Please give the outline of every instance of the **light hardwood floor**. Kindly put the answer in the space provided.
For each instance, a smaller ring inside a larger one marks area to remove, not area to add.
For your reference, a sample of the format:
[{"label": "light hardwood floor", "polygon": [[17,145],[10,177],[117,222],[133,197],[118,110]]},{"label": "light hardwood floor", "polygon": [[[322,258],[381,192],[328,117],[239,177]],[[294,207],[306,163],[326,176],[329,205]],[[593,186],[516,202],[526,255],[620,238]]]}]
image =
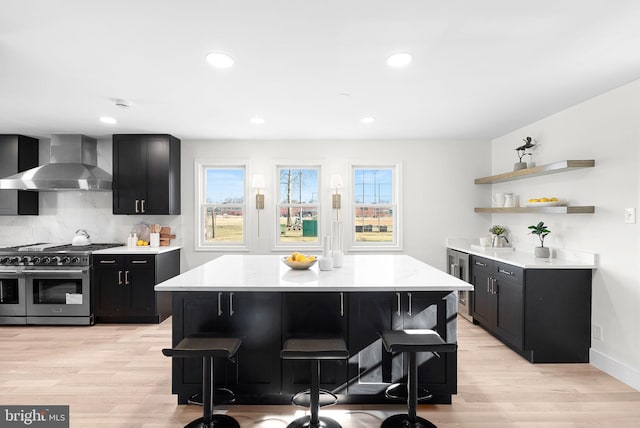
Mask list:
[{"label": "light hardwood floor", "polygon": [[[170,319],[159,325],[97,325],[90,327],[0,327],[0,405],[57,404],[70,406],[71,428],[140,428],[180,427],[201,415],[201,406],[177,405],[170,386],[170,359],[162,356],[160,350],[170,345]],[[511,351],[483,330],[461,319],[459,323],[459,361],[458,392],[451,405],[420,405],[419,414],[441,427],[523,427],[640,427],[640,393],[587,364],[531,364]],[[239,420],[241,427],[283,428],[300,412],[291,406],[231,406],[220,408]],[[344,428],[375,428],[388,415],[402,411],[402,405],[383,406],[336,406],[321,410],[342,423]]]}]

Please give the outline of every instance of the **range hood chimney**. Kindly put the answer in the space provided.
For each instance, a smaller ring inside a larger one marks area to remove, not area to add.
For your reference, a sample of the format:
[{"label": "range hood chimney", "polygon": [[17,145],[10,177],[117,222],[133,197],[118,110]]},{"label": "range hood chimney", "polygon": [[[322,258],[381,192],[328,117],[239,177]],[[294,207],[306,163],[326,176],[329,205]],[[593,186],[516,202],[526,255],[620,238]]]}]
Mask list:
[{"label": "range hood chimney", "polygon": [[57,134],[51,136],[50,157],[50,163],[33,168],[5,178],[0,179],[0,189],[8,189],[44,191],[81,190],[108,191],[112,190],[112,176],[97,166],[97,143],[96,139],[82,135]]}]

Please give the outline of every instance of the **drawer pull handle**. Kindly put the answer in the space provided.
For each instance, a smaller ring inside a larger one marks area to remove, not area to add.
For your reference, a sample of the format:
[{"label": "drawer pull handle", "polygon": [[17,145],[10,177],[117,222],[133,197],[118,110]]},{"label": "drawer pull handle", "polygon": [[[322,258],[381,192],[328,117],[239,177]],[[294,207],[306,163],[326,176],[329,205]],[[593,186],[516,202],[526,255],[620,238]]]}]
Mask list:
[{"label": "drawer pull handle", "polygon": [[102,264],[115,264],[116,262],[116,260],[100,260],[99,263]]},{"label": "drawer pull handle", "polygon": [[479,262],[480,261],[475,261],[475,263],[474,261],[475,265],[485,267],[487,267],[487,264]]},{"label": "drawer pull handle", "polygon": [[501,268],[498,269],[499,273],[505,274],[510,276],[514,275],[514,273],[509,271],[507,271]]},{"label": "drawer pull handle", "polygon": [[147,262],[147,260],[132,260],[132,263],[135,264],[146,264]]}]

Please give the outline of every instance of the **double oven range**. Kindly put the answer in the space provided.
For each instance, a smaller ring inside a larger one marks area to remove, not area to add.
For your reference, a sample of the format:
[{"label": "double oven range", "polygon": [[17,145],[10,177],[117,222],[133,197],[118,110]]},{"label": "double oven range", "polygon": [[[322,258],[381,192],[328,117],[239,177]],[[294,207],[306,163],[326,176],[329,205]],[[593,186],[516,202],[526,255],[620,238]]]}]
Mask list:
[{"label": "double oven range", "polygon": [[94,321],[91,293],[91,253],[98,250],[115,247],[123,245],[118,243],[94,244],[79,246],[40,243],[0,249],[0,324],[25,325],[50,325],[54,324],[71,325],[93,325]]}]

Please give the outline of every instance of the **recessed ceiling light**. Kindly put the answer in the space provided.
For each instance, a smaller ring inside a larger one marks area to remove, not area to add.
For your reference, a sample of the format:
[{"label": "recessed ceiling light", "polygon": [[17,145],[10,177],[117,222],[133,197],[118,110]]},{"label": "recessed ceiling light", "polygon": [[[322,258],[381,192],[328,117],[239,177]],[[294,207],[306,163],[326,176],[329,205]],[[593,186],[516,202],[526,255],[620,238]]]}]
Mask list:
[{"label": "recessed ceiling light", "polygon": [[234,64],[234,60],[228,55],[223,53],[214,53],[207,54],[206,60],[213,66],[217,68],[229,68]]},{"label": "recessed ceiling light", "polygon": [[371,116],[367,116],[360,119],[361,123],[365,124],[369,124],[374,123],[376,119],[375,118]]},{"label": "recessed ceiling light", "polygon": [[118,121],[114,118],[110,117],[100,117],[100,119],[99,119],[102,123],[109,124],[116,124],[117,122]]},{"label": "recessed ceiling light", "polygon": [[397,53],[390,56],[387,60],[387,64],[392,67],[403,67],[408,65],[412,60],[412,55],[408,53]]},{"label": "recessed ceiling light", "polygon": [[251,123],[255,125],[261,125],[265,123],[265,119],[261,117],[252,117],[250,120]]}]

